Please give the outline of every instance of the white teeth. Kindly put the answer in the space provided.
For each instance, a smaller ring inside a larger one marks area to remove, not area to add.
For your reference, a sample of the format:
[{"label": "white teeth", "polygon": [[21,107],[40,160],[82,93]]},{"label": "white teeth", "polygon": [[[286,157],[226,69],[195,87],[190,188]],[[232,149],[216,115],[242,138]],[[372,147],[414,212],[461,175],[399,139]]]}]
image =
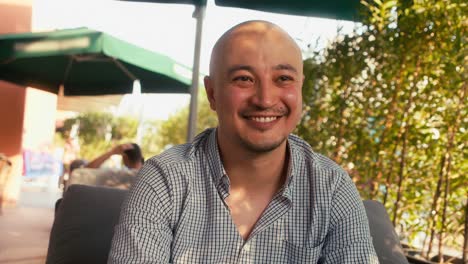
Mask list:
[{"label": "white teeth", "polygon": [[277,117],[251,117],[251,119],[257,122],[265,123],[267,122],[271,122],[277,119]]}]

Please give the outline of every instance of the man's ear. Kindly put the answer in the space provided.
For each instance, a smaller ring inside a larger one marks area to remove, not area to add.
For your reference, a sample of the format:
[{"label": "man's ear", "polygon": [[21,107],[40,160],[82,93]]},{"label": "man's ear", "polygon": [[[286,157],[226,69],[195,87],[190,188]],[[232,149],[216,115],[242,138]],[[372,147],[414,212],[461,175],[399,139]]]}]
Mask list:
[{"label": "man's ear", "polygon": [[205,76],[204,79],[204,84],[205,88],[209,103],[210,103],[210,108],[214,111],[216,111],[215,101],[214,94],[214,83],[210,76]]}]

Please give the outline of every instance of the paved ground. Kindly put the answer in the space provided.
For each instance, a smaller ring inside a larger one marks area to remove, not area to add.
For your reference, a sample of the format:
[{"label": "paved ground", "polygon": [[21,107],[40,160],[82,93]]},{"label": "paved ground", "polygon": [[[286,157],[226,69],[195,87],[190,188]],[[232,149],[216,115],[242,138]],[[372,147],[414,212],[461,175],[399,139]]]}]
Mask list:
[{"label": "paved ground", "polygon": [[54,205],[57,198],[60,197],[60,193],[38,186],[29,186],[23,183],[20,199],[16,208],[3,209],[3,213],[0,217],[0,264],[4,264],[8,263],[15,264],[41,264],[45,263],[50,232],[53,221],[54,213]]}]

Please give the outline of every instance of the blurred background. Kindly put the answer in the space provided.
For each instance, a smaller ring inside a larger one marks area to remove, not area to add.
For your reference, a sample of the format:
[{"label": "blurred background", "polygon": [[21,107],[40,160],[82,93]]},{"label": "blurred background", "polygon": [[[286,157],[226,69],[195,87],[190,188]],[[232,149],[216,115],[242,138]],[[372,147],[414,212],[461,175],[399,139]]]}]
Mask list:
[{"label": "blurred background", "polygon": [[[467,141],[467,114],[466,99],[468,58],[466,54],[468,8],[465,1],[449,0],[420,1],[368,0],[356,6],[356,19],[348,20],[292,15],[218,6],[212,1],[207,2],[200,49],[200,77],[207,73],[211,48],[224,31],[244,20],[259,19],[271,21],[287,30],[303,50],[305,81],[303,89],[304,107],[302,119],[295,133],[307,140],[315,150],[332,158],[348,171],[364,199],[376,199],[384,204],[408,255],[439,262],[440,256],[449,255],[454,263],[467,263],[468,236]],[[0,79],[0,203],[3,213],[0,217],[0,246],[0,263],[41,263],[45,255],[55,201],[61,196],[62,186],[60,180],[67,175],[70,162],[76,159],[90,160],[120,143],[138,142],[146,158],[159,154],[170,146],[186,142],[190,107],[189,82],[185,93],[145,93],[135,81],[129,93],[94,96],[69,96]],[[105,33],[152,52],[163,54],[192,70],[197,23],[193,15],[195,8],[191,5],[117,1],[0,0],[0,34],[38,32],[85,27]],[[199,84],[196,126],[197,132],[216,125],[216,115],[209,109],[203,87]],[[122,162],[115,156],[105,166],[118,168]],[[44,223],[34,227],[30,222]]]}]

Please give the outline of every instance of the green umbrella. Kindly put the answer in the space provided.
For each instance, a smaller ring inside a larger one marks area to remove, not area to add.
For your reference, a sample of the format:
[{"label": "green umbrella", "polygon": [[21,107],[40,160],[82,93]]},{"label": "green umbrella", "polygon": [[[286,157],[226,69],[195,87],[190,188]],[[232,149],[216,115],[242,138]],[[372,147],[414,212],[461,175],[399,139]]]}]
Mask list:
[{"label": "green umbrella", "polygon": [[[360,0],[330,0],[326,1],[320,0],[214,0],[216,5],[221,6],[250,9],[262,11],[280,13],[294,15],[310,16],[328,18],[343,20],[358,20],[358,12],[360,4]],[[123,0],[127,1],[165,3],[190,4],[196,6],[206,6],[208,0]]]},{"label": "green umbrella", "polygon": [[215,0],[216,5],[222,6],[252,9],[262,11],[296,15],[330,18],[342,20],[356,20],[360,4],[360,0],[330,0],[326,1],[320,0],[289,0],[285,1],[259,0]]},{"label": "green umbrella", "polygon": [[139,47],[104,33],[86,28],[77,28],[50,32],[15,34],[0,35],[0,79],[26,86],[30,86],[56,93],[62,86],[64,95],[99,95],[131,93],[134,81],[139,80],[142,93],[188,93],[190,88],[192,73],[190,69],[174,61],[168,57]]}]

